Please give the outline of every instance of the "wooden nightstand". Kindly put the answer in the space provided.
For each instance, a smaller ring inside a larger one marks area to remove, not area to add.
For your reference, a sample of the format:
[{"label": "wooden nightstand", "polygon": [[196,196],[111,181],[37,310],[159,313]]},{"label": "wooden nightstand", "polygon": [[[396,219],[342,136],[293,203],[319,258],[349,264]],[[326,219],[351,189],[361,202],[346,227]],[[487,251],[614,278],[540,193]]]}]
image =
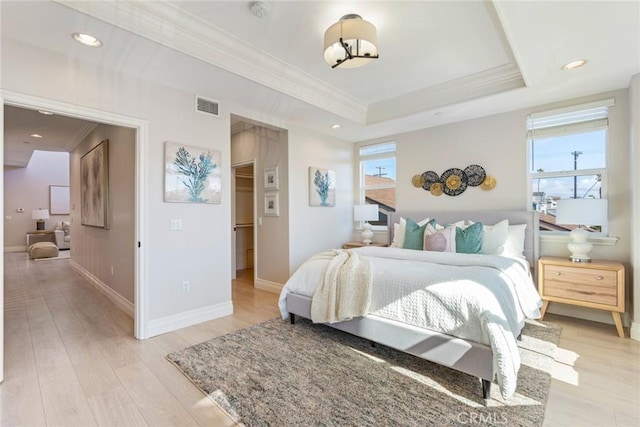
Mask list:
[{"label": "wooden nightstand", "polygon": [[625,337],[620,314],[625,311],[625,269],[621,263],[609,261],[593,261],[589,263],[575,263],[566,258],[548,257],[541,257],[538,263],[538,286],[540,295],[543,300],[542,314],[541,319],[543,318],[550,302],[557,302],[610,311],[613,317],[619,337]]},{"label": "wooden nightstand", "polygon": [[349,249],[354,248],[368,246],[372,246],[385,247],[388,245],[384,243],[376,243],[374,242],[368,245],[361,242],[348,242],[350,243],[346,243],[343,245],[343,249]]}]

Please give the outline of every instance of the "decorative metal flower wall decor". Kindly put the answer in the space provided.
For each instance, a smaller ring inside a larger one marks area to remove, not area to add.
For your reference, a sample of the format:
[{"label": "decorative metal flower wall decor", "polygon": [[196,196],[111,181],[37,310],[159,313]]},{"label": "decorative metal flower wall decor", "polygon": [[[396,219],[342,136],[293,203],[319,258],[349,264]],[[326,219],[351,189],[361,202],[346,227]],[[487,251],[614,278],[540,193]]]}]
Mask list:
[{"label": "decorative metal flower wall decor", "polygon": [[457,196],[463,193],[469,186],[473,187],[480,186],[485,190],[492,190],[496,185],[496,179],[492,176],[488,176],[482,167],[476,164],[467,166],[464,170],[457,168],[451,168],[442,173],[440,176],[434,171],[427,171],[412,177],[412,183],[414,187],[422,188],[435,196],[441,196],[443,193],[450,196]]}]

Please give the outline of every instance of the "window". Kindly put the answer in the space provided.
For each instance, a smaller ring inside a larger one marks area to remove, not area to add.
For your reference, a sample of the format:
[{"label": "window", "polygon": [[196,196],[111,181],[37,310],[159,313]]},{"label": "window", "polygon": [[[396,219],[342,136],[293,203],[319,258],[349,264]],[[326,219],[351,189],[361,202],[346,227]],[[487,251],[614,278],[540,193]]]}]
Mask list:
[{"label": "window", "polygon": [[359,203],[370,204],[378,204],[379,208],[379,217],[377,221],[369,221],[369,223],[375,227],[386,227],[388,212],[395,212],[396,202],[396,142],[385,142],[376,144],[363,146],[359,147],[360,173],[360,194]]},{"label": "window", "polygon": [[592,232],[606,234],[606,224],[556,224],[556,201],[563,199],[606,199],[608,107],[614,105],[613,99],[602,102],[579,106],[574,108],[530,115],[527,119],[527,137],[529,144],[529,179],[531,188],[530,201],[534,209],[541,212],[540,230],[545,231],[568,232],[578,226]]}]

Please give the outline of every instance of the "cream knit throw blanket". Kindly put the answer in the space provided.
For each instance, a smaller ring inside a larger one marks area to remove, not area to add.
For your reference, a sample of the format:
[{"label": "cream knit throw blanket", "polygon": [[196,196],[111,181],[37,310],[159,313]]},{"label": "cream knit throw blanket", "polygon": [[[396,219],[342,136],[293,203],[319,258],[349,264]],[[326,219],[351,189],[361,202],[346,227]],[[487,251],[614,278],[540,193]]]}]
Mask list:
[{"label": "cream knit throw blanket", "polygon": [[355,252],[336,249],[321,253],[312,258],[329,259],[322,282],[317,286],[312,299],[311,312],[312,321],[316,323],[332,323],[349,320],[356,317],[368,314],[371,298],[372,278],[371,265],[368,258],[360,256]]}]

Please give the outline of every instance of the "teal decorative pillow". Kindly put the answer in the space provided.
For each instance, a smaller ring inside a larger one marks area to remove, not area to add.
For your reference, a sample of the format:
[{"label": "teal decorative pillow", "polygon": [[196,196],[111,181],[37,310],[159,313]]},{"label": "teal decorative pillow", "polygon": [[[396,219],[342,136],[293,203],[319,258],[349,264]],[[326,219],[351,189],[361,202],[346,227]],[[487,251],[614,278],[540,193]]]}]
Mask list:
[{"label": "teal decorative pillow", "polygon": [[425,229],[429,223],[430,224],[435,225],[435,220],[431,220],[424,225],[420,225],[408,217],[406,220],[405,236],[403,244],[403,248],[408,249],[423,250],[423,242]]},{"label": "teal decorative pillow", "polygon": [[482,246],[483,228],[482,223],[477,222],[464,229],[456,227],[456,235],[455,239],[456,243],[456,253],[480,253]]}]

